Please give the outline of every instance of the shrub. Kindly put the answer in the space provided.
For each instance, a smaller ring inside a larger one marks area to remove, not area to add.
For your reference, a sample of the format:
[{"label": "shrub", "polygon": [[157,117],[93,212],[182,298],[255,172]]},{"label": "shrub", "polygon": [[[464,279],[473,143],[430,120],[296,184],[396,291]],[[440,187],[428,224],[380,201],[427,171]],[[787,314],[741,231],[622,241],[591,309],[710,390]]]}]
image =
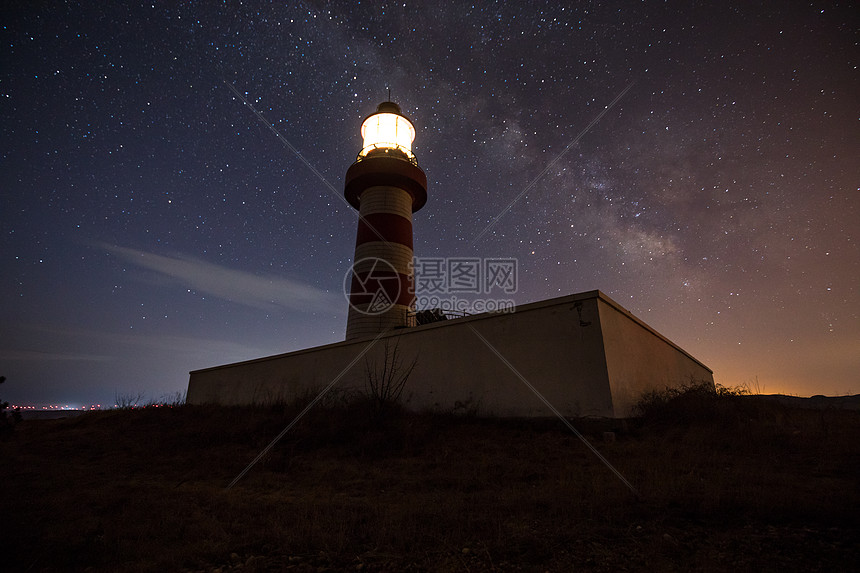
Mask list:
[{"label": "shrub", "polygon": [[[7,411],[9,404],[8,402],[0,400],[0,434],[4,434],[9,433],[13,430],[15,425],[21,420],[21,415],[17,408],[10,415]],[[0,376],[0,385],[6,381],[6,376]]]},{"label": "shrub", "polygon": [[391,347],[387,338],[384,343],[383,356],[380,363],[365,358],[365,394],[376,410],[377,414],[381,414],[390,410],[399,410],[400,403],[403,391],[408,380],[417,363],[417,356],[405,366],[399,352],[399,340]]},{"label": "shrub", "polygon": [[692,380],[688,383],[677,387],[668,387],[663,390],[645,393],[634,407],[634,416],[644,425],[660,425],[664,424],[681,425],[720,422],[726,424],[738,421],[742,416],[743,406],[736,398],[750,393],[744,388],[730,388],[708,382]]}]

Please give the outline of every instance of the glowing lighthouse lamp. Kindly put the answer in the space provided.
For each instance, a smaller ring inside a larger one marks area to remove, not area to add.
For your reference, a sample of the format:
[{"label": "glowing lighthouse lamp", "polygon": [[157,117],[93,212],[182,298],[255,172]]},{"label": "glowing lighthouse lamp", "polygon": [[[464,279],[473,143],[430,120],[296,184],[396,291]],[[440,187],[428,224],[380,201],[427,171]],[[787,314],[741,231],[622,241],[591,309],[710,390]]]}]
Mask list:
[{"label": "glowing lighthouse lamp", "polygon": [[366,118],[361,127],[361,134],[363,138],[363,147],[358,156],[358,160],[375,151],[386,153],[399,151],[405,154],[410,161],[418,163],[410,148],[415,137],[415,130],[413,125],[405,116],[401,115],[399,106],[391,102],[384,102],[378,106],[377,112]]},{"label": "glowing lighthouse lamp", "polygon": [[359,213],[354,261],[349,278],[349,309],[346,334],[347,340],[374,336],[388,330],[407,326],[409,312],[414,309],[415,299],[412,268],[413,250],[412,213],[419,210],[427,202],[426,177],[411,149],[416,130],[394,102],[387,101],[379,104],[376,112],[367,117],[360,126],[364,144],[356,160],[346,173],[344,193],[347,200]]}]

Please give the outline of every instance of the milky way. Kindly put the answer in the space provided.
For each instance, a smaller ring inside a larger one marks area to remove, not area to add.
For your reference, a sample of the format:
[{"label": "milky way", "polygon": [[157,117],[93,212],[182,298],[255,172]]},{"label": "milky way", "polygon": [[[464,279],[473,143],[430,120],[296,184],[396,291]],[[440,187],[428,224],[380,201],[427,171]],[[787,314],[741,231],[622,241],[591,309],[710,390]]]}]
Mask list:
[{"label": "milky way", "polygon": [[390,94],[418,128],[413,149],[428,178],[428,205],[414,217],[416,257],[515,257],[519,265],[517,304],[598,288],[709,366],[720,383],[802,395],[860,393],[860,218],[857,39],[850,3],[706,4],[650,2],[588,3],[264,3],[26,3],[4,12],[0,74],[0,193],[2,197],[0,360],[3,399],[22,402],[112,403],[116,395],[146,393],[150,398],[185,389],[188,370],[343,340],[347,306],[341,288],[353,254],[357,215],[342,199],[343,176],[362,145],[358,126]]}]

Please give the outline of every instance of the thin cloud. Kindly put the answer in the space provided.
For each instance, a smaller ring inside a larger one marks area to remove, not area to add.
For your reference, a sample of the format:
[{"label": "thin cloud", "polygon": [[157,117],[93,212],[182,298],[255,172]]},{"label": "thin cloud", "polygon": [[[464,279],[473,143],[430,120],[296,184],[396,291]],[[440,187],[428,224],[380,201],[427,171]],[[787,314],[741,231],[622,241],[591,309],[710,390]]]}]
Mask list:
[{"label": "thin cloud", "polygon": [[55,361],[72,361],[95,362],[106,362],[113,359],[108,356],[76,353],[48,352],[25,350],[4,350],[0,352],[0,360],[7,361],[34,361],[38,362]]},{"label": "thin cloud", "polygon": [[[148,335],[137,332],[119,332],[96,330],[74,327],[62,327],[24,324],[20,328],[41,334],[50,341],[43,344],[51,350],[39,351],[11,349],[0,350],[0,360],[5,361],[19,360],[40,361],[70,360],[99,362],[116,361],[122,362],[160,355],[162,362],[166,355],[182,361],[184,367],[203,367],[218,363],[238,361],[289,351],[289,348],[279,348],[277,344],[268,346],[240,343],[222,339],[175,335]],[[100,348],[106,355],[94,355],[63,350],[73,345],[81,345]],[[133,351],[133,357],[129,358],[129,351]]]},{"label": "thin cloud", "polygon": [[112,245],[99,245],[109,252],[139,267],[150,270],[187,288],[238,304],[269,311],[280,308],[303,311],[326,311],[335,308],[341,299],[333,294],[299,282],[272,275],[259,275],[229,268],[184,256],[170,257]]}]

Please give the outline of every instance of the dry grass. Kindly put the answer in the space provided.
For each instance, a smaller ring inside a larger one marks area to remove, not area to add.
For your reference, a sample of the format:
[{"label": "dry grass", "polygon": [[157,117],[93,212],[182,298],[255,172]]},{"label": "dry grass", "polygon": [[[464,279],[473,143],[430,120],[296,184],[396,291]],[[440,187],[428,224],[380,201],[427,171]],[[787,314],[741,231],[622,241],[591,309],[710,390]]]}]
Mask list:
[{"label": "dry grass", "polygon": [[[224,488],[293,417],[299,406],[260,408],[183,407],[101,412],[64,420],[24,422],[0,444],[3,518],[0,522],[4,566],[20,571],[325,571],[329,570],[420,571],[622,571],[847,570],[860,560],[855,509],[860,501],[860,412],[802,410],[730,395],[707,397],[689,395],[656,401],[639,421],[579,420],[576,424],[642,493],[638,500],[557,420],[499,420],[389,411],[383,417],[361,400],[314,409],[234,489]],[[616,441],[602,441],[606,430],[615,431]]]}]

